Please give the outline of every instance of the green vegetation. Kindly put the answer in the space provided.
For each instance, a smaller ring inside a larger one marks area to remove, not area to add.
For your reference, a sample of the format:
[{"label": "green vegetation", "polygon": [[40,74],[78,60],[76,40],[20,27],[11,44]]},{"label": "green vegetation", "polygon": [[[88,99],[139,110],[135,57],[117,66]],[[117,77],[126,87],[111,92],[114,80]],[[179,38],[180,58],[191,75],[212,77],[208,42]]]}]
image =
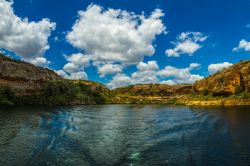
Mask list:
[{"label": "green vegetation", "polygon": [[14,102],[12,101],[15,101],[15,96],[13,92],[10,87],[6,86],[2,86],[1,88],[0,86],[0,105],[14,105]]},{"label": "green vegetation", "polygon": [[[0,86],[0,105],[62,105],[71,105],[94,104],[156,104],[161,104],[182,105],[186,102],[184,100],[197,101],[230,100],[246,100],[250,99],[250,93],[246,92],[239,92],[228,96],[218,95],[214,95],[205,89],[202,94],[194,94],[196,93],[181,95],[169,95],[169,93],[164,96],[162,93],[158,94],[151,91],[156,92],[156,90],[153,86],[149,87],[154,90],[147,92],[139,88],[137,92],[132,90],[131,86],[127,89],[121,89],[113,91],[109,90],[104,86],[98,83],[87,81],[71,81],[68,80],[64,81],[50,81],[45,83],[41,91],[33,92],[29,95],[23,95],[21,96],[14,92],[10,87],[6,86]],[[124,91],[129,90],[126,92]]]},{"label": "green vegetation", "polygon": [[141,84],[137,85],[132,85],[127,87],[119,88],[112,91],[117,95],[123,95],[125,94],[129,96],[138,96],[155,97],[162,97],[171,96],[174,94],[186,94],[191,92],[191,85],[178,85],[172,86],[165,84]]},{"label": "green vegetation", "polygon": [[204,89],[202,93],[205,97],[206,96],[210,94],[209,93],[208,89]]},{"label": "green vegetation", "polygon": [[239,93],[229,96],[230,98],[237,99],[250,99],[250,93],[248,92],[243,92]]},{"label": "green vegetation", "polygon": [[24,95],[20,96],[20,95],[14,93],[10,87],[3,87],[5,86],[0,87],[0,105],[32,105],[30,104],[39,105],[61,105],[94,104],[102,104],[109,103],[111,96],[111,92],[100,84],[87,82],[89,83],[87,84],[83,81],[71,81],[65,80],[67,81],[52,81],[46,82],[42,90],[42,91],[32,93],[31,95]]},{"label": "green vegetation", "polygon": [[244,93],[244,90],[241,86],[237,85],[235,89],[235,93],[238,94],[242,93],[243,91]]},{"label": "green vegetation", "polygon": [[206,101],[213,100],[230,99],[240,100],[243,99],[250,99],[250,94],[249,92],[245,92],[237,93],[229,95],[214,95],[211,93],[207,93],[207,90],[206,93],[200,94],[202,95],[196,94],[194,94],[194,93],[188,96],[188,99],[193,100],[202,100],[200,101],[208,100]]}]

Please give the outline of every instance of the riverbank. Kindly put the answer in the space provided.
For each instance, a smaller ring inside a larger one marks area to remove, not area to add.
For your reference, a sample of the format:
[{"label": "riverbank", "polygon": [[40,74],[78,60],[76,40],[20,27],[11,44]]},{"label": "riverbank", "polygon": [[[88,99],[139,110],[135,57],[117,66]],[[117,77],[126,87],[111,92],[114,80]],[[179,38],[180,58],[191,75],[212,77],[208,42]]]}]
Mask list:
[{"label": "riverbank", "polygon": [[226,99],[222,99],[220,100],[211,100],[207,101],[197,100],[193,100],[185,101],[185,103],[184,104],[188,106],[250,106],[250,102],[249,98],[248,100],[238,100]]},{"label": "riverbank", "polygon": [[250,106],[250,99],[240,99],[240,97],[236,96],[224,97],[226,98],[220,97],[209,97],[203,96],[195,97],[187,95],[173,96],[166,97],[154,96],[133,96],[119,95],[121,96],[116,96],[111,103],[116,104],[157,104],[176,105],[197,106]]}]

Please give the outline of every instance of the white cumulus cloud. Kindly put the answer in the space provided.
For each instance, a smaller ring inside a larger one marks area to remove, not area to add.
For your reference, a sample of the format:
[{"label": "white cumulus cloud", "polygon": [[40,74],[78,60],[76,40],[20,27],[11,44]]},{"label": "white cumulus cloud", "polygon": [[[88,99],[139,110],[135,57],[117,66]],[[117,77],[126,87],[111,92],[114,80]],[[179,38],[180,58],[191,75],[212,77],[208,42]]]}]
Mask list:
[{"label": "white cumulus cloud", "polygon": [[89,64],[90,58],[88,56],[81,53],[76,53],[78,54],[73,54],[69,56],[66,57],[67,61],[68,61],[74,64],[75,65],[79,66],[80,67],[87,67]]},{"label": "white cumulus cloud", "polygon": [[171,43],[173,43],[174,44],[175,48],[171,49],[167,49],[166,52],[165,52],[168,57],[178,57],[182,54],[187,54],[191,56],[192,55],[203,46],[200,44],[205,41],[207,38],[208,37],[204,35],[200,32],[183,32],[177,37],[177,41]]},{"label": "white cumulus cloud", "polygon": [[144,56],[152,56],[155,51],[153,43],[157,35],[162,34],[166,29],[161,19],[164,14],[159,8],[152,12],[150,16],[146,16],[143,14],[139,15],[123,10],[110,8],[106,10],[100,6],[92,4],[84,11],[79,11],[78,14],[79,14],[78,18],[73,26],[71,31],[67,34],[66,38],[73,46],[77,48],[85,51],[90,57],[93,61],[98,62],[112,63],[135,64],[143,60]]},{"label": "white cumulus cloud", "polygon": [[152,71],[160,69],[159,68],[159,67],[156,61],[148,61],[148,63],[140,62],[137,66],[138,70],[142,71],[151,70]]},{"label": "white cumulus cloud", "polygon": [[232,65],[234,64],[227,62],[222,62],[224,63],[211,64],[208,66],[208,70],[210,74],[214,74],[215,73],[231,66]]},{"label": "white cumulus cloud", "polygon": [[163,69],[161,70],[158,65],[156,61],[148,61],[147,63],[143,62],[140,62],[137,66],[137,71],[133,72],[130,76],[122,73],[117,73],[107,85],[109,87],[113,89],[119,87],[138,84],[149,84],[154,83],[167,84],[171,85],[178,84],[189,83],[187,84],[193,83],[198,80],[200,80],[204,78],[204,77],[199,75],[193,74],[191,74],[191,70],[198,68],[201,65],[197,63],[191,63],[189,67],[181,69],[171,66],[167,66]]},{"label": "white cumulus cloud", "polygon": [[67,79],[78,80],[86,80],[88,79],[88,75],[83,70],[78,72],[68,73],[63,70],[55,70],[56,73],[62,77]]},{"label": "white cumulus cloud", "polygon": [[177,84],[172,80],[164,80],[166,81],[161,81],[160,84],[174,85]]},{"label": "white cumulus cloud", "polygon": [[98,73],[99,73],[101,78],[102,78],[108,75],[113,75],[119,73],[121,73],[123,70],[123,66],[118,64],[111,64],[107,63],[109,64],[105,64],[98,67]]},{"label": "white cumulus cloud", "polygon": [[88,78],[87,74],[83,71],[79,71],[79,72],[72,73],[69,75],[69,79],[76,80],[84,80],[88,79]]},{"label": "white cumulus cloud", "polygon": [[134,84],[133,83],[133,82],[130,77],[125,74],[117,73],[119,74],[116,74],[113,78],[107,85],[108,87],[112,89],[120,87],[124,87],[130,85]]},{"label": "white cumulus cloud", "polygon": [[159,68],[159,67],[156,61],[148,61],[147,63],[141,62],[138,64],[137,65],[137,71],[133,72],[130,77],[125,74],[120,73],[114,76],[111,81],[107,84],[108,87],[113,88],[121,87],[136,84],[141,84],[158,83],[159,81],[159,80],[157,76],[157,71]]},{"label": "white cumulus cloud", "polygon": [[233,48],[233,52],[236,52],[240,50],[250,51],[250,42],[249,42],[244,39],[242,39],[239,43],[238,47]]},{"label": "white cumulus cloud", "polygon": [[191,63],[189,67],[185,68],[178,68],[171,66],[167,66],[163,69],[159,71],[158,70],[158,75],[162,78],[171,78],[171,82],[177,84],[181,84],[186,83],[191,84],[198,80],[200,80],[204,78],[204,77],[199,75],[193,74],[191,74],[191,70],[192,70],[200,66],[199,64],[195,63]]},{"label": "white cumulus cloud", "polygon": [[49,48],[48,39],[52,31],[56,28],[56,24],[52,22],[48,19],[43,19],[37,22],[31,21],[31,22],[26,18],[21,18],[15,15],[14,11],[12,7],[13,1],[0,0],[0,48],[3,48],[12,51],[18,55],[25,59],[31,59],[35,57],[42,57]]},{"label": "white cumulus cloud", "polygon": [[157,71],[159,68],[159,67],[156,61],[148,61],[148,63],[140,62],[137,66],[137,71],[133,73],[132,74],[131,79],[133,80],[133,84],[142,84],[158,83],[159,81],[158,77],[157,76]]},{"label": "white cumulus cloud", "polygon": [[37,66],[44,67],[48,67],[48,66],[51,62],[44,57],[36,57],[32,59],[27,59],[26,61],[33,64]]},{"label": "white cumulus cloud", "polygon": [[69,77],[67,73],[63,70],[54,70],[56,73],[62,77],[67,78]]},{"label": "white cumulus cloud", "polygon": [[57,71],[58,74],[66,78],[77,80],[83,80],[88,78],[87,75],[87,74],[84,70],[84,68],[89,66],[90,60],[88,56],[81,53],[76,53],[78,54],[74,54],[67,56],[65,56],[68,63],[65,64],[62,70]]},{"label": "white cumulus cloud", "polygon": [[68,73],[73,73],[78,71],[79,70],[81,69],[76,65],[73,63],[68,63],[64,65],[63,70]]}]

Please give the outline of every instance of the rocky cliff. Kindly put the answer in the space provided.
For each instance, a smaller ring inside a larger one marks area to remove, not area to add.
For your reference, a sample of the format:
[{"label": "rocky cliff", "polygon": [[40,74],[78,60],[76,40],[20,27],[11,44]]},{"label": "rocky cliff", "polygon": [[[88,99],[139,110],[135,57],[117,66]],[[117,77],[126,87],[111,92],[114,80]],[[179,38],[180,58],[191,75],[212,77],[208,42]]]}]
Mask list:
[{"label": "rocky cliff", "polygon": [[110,97],[109,89],[102,84],[90,81],[79,81],[67,80],[63,78],[58,75],[53,71],[45,68],[38,67],[28,63],[22,61],[16,60],[11,59],[1,54],[0,55],[0,104],[8,105],[25,104],[59,105],[84,104],[102,104],[107,103]]},{"label": "rocky cliff", "polygon": [[0,85],[4,86],[8,86],[12,88],[18,95],[27,95],[36,93],[40,93],[44,86],[48,81],[63,81],[64,79],[51,70],[39,67],[37,67],[31,64],[21,61],[11,59],[1,54],[0,55]]},{"label": "rocky cliff", "polygon": [[250,61],[248,60],[246,61],[242,61],[232,66],[217,73],[206,78],[196,82],[193,86],[189,85],[176,85],[172,86],[163,84],[164,85],[159,84],[139,85],[130,86],[113,90],[115,94],[115,103],[146,103],[150,104],[154,103],[175,104],[198,105],[206,105],[204,106],[213,105],[250,105]]},{"label": "rocky cliff", "polygon": [[232,94],[235,94],[245,92],[250,92],[250,61],[248,60],[246,61],[241,61],[241,62],[219,72],[204,79],[200,81],[198,81],[194,84],[193,89],[195,93],[207,95],[205,94],[211,94],[214,96],[228,96]]}]

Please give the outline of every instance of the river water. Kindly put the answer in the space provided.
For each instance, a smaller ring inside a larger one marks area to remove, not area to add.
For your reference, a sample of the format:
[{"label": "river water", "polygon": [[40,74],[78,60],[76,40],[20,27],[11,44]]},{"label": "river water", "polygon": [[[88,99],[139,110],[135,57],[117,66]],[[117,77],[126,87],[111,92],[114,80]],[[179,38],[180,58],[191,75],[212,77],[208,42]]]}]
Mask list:
[{"label": "river water", "polygon": [[174,106],[150,105],[107,105],[103,106],[87,106],[65,107],[29,107],[7,108],[0,108],[0,166],[16,165],[39,166],[48,165],[93,166],[104,166],[112,165],[123,166],[186,165],[245,165],[250,165],[250,107],[196,107]]}]

